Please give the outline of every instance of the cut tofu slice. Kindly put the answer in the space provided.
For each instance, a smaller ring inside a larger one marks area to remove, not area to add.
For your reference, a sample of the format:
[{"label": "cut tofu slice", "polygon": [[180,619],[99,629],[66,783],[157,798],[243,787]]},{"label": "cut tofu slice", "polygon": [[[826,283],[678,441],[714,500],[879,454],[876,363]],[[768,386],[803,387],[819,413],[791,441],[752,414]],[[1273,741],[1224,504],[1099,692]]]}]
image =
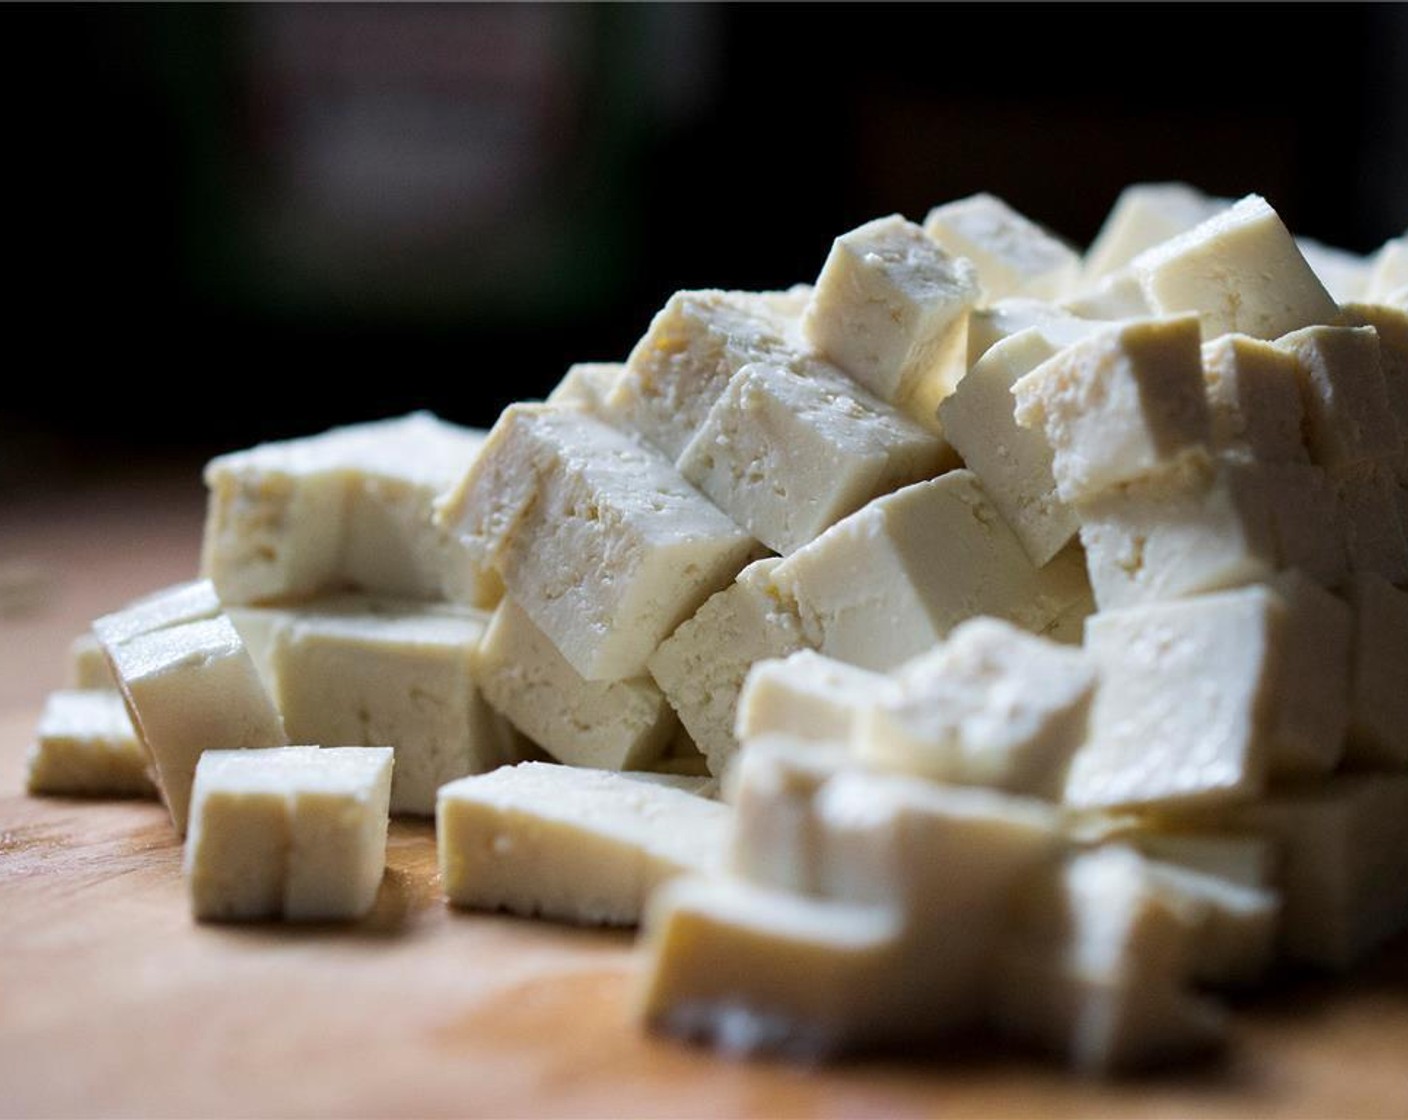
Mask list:
[{"label": "cut tofu slice", "polygon": [[967,365],[970,369],[991,349],[1005,340],[1028,330],[1035,330],[1038,336],[1054,353],[1111,327],[1114,323],[1076,315],[1061,305],[1029,298],[1013,297],[995,301],[973,311],[968,318],[967,340]]},{"label": "cut tofu slice", "polygon": [[624,371],[623,363],[574,363],[546,399],[546,403],[563,407],[579,409],[601,417],[605,416],[605,401]]},{"label": "cut tofu slice", "polygon": [[610,772],[530,762],[450,783],[440,790],[437,812],[437,839],[442,885],[450,902],[458,906],[500,910],[584,924],[634,925],[639,922],[648,895],[663,882],[683,872],[711,872],[722,866],[731,814],[726,805],[674,788],[659,779],[644,781]]},{"label": "cut tofu slice", "polygon": [[1310,325],[1333,323],[1339,308],[1314,273],[1276,212],[1260,196],[1250,195],[1189,230],[1138,255],[1129,266],[1153,312],[1162,316],[1190,312],[1198,314],[1206,340],[1234,332],[1269,340]]},{"label": "cut tofu slice", "polygon": [[541,405],[513,405],[502,414],[474,466],[440,506],[439,517],[473,553],[500,572],[508,592],[579,674],[589,680],[623,680],[643,676],[654,649],[711,595],[729,584],[755,551],[756,543],[683,479],[667,460],[588,414]]},{"label": "cut tofu slice", "polygon": [[995,619],[977,618],[958,626],[943,645],[906,663],[894,672],[892,689],[872,689],[873,700],[863,710],[853,741],[858,758],[878,766],[954,784],[983,786],[1047,798],[1059,798],[1069,758],[1085,739],[1089,712],[1096,685],[1095,668],[1084,652],[1050,642]]},{"label": "cut tofu slice", "polygon": [[883,1040],[898,1041],[922,1032],[929,1019],[905,985],[896,919],[886,911],[806,898],[727,878],[684,878],[668,884],[652,902],[646,923],[645,964],[636,997],[637,1014],[654,1030],[709,1044],[729,1055],[778,1054],[812,1062]]},{"label": "cut tofu slice", "polygon": [[156,591],[94,621],[93,632],[102,647],[106,648],[134,637],[178,625],[211,619],[221,614],[223,608],[212,583],[207,580],[195,580]]},{"label": "cut tofu slice", "polygon": [[1328,469],[1325,476],[1336,499],[1347,559],[1350,571],[1376,574],[1396,584],[1408,583],[1408,538],[1405,534],[1402,514],[1406,507],[1401,501],[1403,493],[1390,460],[1384,459]]},{"label": "cut tofu slice", "polygon": [[1366,295],[1372,272],[1373,261],[1369,258],[1305,237],[1296,237],[1297,247],[1332,298],[1340,305],[1360,300]]},{"label": "cut tofu slice", "polygon": [[397,755],[390,810],[398,814],[432,815],[437,788],[449,780],[490,769],[518,757],[513,732],[486,704],[475,679],[474,661],[487,619],[469,608],[457,613],[404,603],[381,613],[307,610],[289,617],[275,632],[271,663],[278,705],[292,741],[347,747],[393,746]]},{"label": "cut tofu slice", "polygon": [[1245,987],[1261,981],[1275,960],[1281,898],[1274,890],[1231,881],[1216,874],[1151,859],[1147,872],[1153,890],[1203,910],[1204,915],[1192,937],[1190,975],[1195,982],[1218,987]]},{"label": "cut tofu slice", "polygon": [[1380,576],[1364,572],[1353,579],[1348,590],[1354,613],[1349,732],[1345,760],[1355,766],[1396,769],[1408,766],[1408,690],[1403,687],[1408,675],[1408,592],[1395,588]]},{"label": "cut tofu slice", "polygon": [[1002,516],[1020,540],[1032,563],[1040,567],[1052,559],[1074,536],[1079,526],[1075,512],[1057,496],[1052,451],[1043,433],[1022,427],[1015,420],[1012,388],[1020,379],[1059,352],[1044,332],[1033,326],[994,343],[975,363],[953,392],[939,407],[939,416],[947,437],[979,480]]},{"label": "cut tofu slice", "polygon": [[1104,277],[1124,268],[1139,254],[1196,226],[1228,208],[1232,201],[1208,196],[1187,184],[1169,182],[1133,184],[1124,188],[1085,255],[1081,280],[1087,287]]},{"label": "cut tofu slice", "polygon": [[1080,276],[1080,258],[1072,249],[993,195],[981,193],[933,208],[926,217],[923,231],[953,256],[969,259],[975,266],[987,302],[1015,295],[1054,300],[1067,296]]},{"label": "cut tofu slice", "polygon": [[490,607],[500,590],[494,578],[473,563],[432,518],[433,500],[463,474],[483,443],[484,432],[448,424],[425,412],[399,418],[335,429],[316,436],[262,445],[211,460],[204,475],[210,492],[201,566],[226,603],[246,605],[301,599],[351,586],[365,591],[421,599],[449,598]]},{"label": "cut tofu slice", "polygon": [[[179,624],[104,644],[133,721],[152,759],[159,788],[179,835],[185,835],[194,771],[203,750],[284,746],[288,742],[282,721],[258,675],[250,655],[232,624],[225,616]],[[101,619],[94,629],[102,637]]]},{"label": "cut tofu slice", "polygon": [[779,559],[767,557],[746,567],[732,585],[712,596],[659,647],[647,662],[651,673],[707,761],[710,772],[720,776],[739,744],[734,731],[744,680],[754,662],[786,655],[805,646],[795,607],[780,593],[772,578]]},{"label": "cut tofu slice", "polygon": [[863,720],[863,713],[893,687],[885,675],[849,664],[804,648],[786,657],[757,661],[748,672],[738,703],[736,731],[740,742],[775,734],[822,742],[850,744]]},{"label": "cut tofu slice", "polygon": [[780,366],[757,364],[744,367],[730,381],[677,461],[681,474],[739,525],[775,552],[789,554],[874,497],[937,474],[948,450],[943,441],[833,368],[818,362],[798,373]]},{"label": "cut tofu slice", "polygon": [[786,366],[803,358],[805,350],[792,301],[777,294],[703,290],[677,292],[654,318],[647,331],[628,357],[625,368],[605,400],[605,411],[612,423],[640,433],[674,462],[702,424],[732,377],[747,364],[764,363]]},{"label": "cut tofu slice", "polygon": [[393,757],[390,748],[344,748],[288,747],[275,750],[209,751],[202,756],[196,776],[184,863],[196,918],[210,920],[242,920],[283,917],[296,922],[357,919],[372,908],[384,871]]},{"label": "cut tofu slice", "polygon": [[1408,235],[1387,241],[1372,258],[1372,267],[1366,286],[1363,298],[1366,303],[1389,303],[1395,298],[1402,298],[1402,290],[1408,286]]},{"label": "cut tofu slice", "polygon": [[1281,347],[1244,335],[1230,334],[1205,344],[1202,350],[1203,369],[1212,422],[1211,439],[1213,449],[1221,457],[1265,463],[1309,463],[1309,457],[1302,433],[1306,415],[1301,399],[1299,366],[1294,356]]},{"label": "cut tofu slice", "polygon": [[1035,569],[1013,531],[1005,523],[970,471],[959,470],[875,500],[784,560],[774,571],[774,582],[796,601],[808,643],[835,658],[882,672],[933,646],[962,620],[980,613],[1006,618],[1037,632],[1043,631],[1089,591],[1079,555]]},{"label": "cut tofu slice", "polygon": [[156,797],[156,788],[148,772],[149,760],[128,715],[121,695],[115,690],[59,690],[48,695],[35,734],[35,740],[27,760],[26,789],[31,794],[132,797]]},{"label": "cut tofu slice", "polygon": [[934,375],[947,345],[978,297],[978,270],[965,258],[949,255],[918,226],[895,214],[872,221],[835,239],[801,323],[810,345],[878,397],[896,405],[911,397],[921,382]]},{"label": "cut tofu slice", "polygon": [[500,602],[474,657],[474,676],[487,702],[526,736],[562,763],[608,770],[641,769],[654,765],[667,747],[679,724],[659,687],[649,676],[620,681],[588,681],[579,676],[510,596]]},{"label": "cut tofu slice", "polygon": [[1065,349],[1013,384],[1011,391],[1016,401],[1015,418],[1021,426],[1043,432],[1053,453],[1052,467],[1059,497],[1066,503],[1094,499],[1118,485],[1175,467],[1190,455],[1204,454],[1211,435],[1211,420],[1204,383],[1198,321],[1189,315],[1174,318],[1136,321],[1110,329]]},{"label": "cut tofu slice", "polygon": [[98,690],[117,691],[118,687],[98,637],[90,630],[74,638],[69,647],[68,658],[68,677],[70,690],[85,691]]}]

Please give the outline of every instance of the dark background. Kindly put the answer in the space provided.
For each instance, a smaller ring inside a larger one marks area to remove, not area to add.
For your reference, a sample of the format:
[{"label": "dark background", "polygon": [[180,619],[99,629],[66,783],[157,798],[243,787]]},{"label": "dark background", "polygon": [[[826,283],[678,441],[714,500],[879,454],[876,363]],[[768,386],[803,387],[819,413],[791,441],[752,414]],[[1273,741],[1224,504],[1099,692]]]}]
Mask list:
[{"label": "dark background", "polygon": [[1296,232],[1364,252],[1408,228],[1408,7],[1335,5],[999,6],[8,7],[0,10],[0,77],[6,144],[4,266],[10,278],[0,426],[0,497],[58,470],[108,471],[155,459],[194,463],[213,451],[425,406],[458,421],[488,425],[506,401],[543,394],[573,360],[622,358],[671,291],[687,287],[778,287],[814,278],[834,235],[892,210],[920,220],[931,205],[984,188],[1081,245],[1093,235],[1122,185],[1135,180],[1184,179],[1220,196],[1263,192]]}]

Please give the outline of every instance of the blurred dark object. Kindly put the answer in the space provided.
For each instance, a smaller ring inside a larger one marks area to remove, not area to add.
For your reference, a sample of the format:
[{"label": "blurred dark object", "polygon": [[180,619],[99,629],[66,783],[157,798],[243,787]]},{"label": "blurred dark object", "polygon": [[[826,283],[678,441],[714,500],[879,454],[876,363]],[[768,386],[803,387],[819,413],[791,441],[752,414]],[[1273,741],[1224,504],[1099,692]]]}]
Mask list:
[{"label": "blurred dark object", "polygon": [[13,291],[7,390],[0,407],[0,481],[56,444],[102,461],[141,452],[193,454],[425,406],[459,421],[488,425],[506,401],[545,393],[572,360],[622,358],[668,293],[683,286],[776,287],[815,277],[833,235],[896,209],[918,219],[932,203],[988,189],[1077,242],[1087,241],[1126,182],[1181,178],[1220,195],[1264,192],[1296,231],[1363,252],[1408,227],[1408,6],[1000,6],[201,6],[4,8],[0,15],[11,57],[2,78],[12,156],[5,184]]}]

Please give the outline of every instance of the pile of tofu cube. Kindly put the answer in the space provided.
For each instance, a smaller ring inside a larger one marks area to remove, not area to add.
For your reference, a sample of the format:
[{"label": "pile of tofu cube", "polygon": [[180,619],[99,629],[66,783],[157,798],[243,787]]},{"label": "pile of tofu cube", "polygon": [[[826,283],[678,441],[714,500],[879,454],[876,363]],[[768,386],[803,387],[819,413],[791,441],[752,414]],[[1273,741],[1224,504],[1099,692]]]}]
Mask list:
[{"label": "pile of tofu cube", "polygon": [[193,908],[201,918],[352,918],[372,907],[385,856],[386,814],[436,815],[442,888],[453,905],[644,928],[636,1008],[649,1027],[733,1050],[815,1058],[894,1045],[911,1050],[984,1029],[1098,1073],[1182,1057],[1222,1041],[1227,1019],[1211,992],[1254,984],[1280,962],[1342,970],[1408,925],[1408,361],[1408,235],[1363,258],[1295,237],[1260,196],[1231,202],[1165,183],[1128,188],[1084,257],[990,194],[938,206],[921,226],[891,215],[837,237],[815,283],[777,292],[679,291],[623,362],[575,365],[545,402],[511,405],[487,434],[418,414],[235,453],[211,462],[201,578],[100,619],[75,654],[82,690],[51,697],[30,768],[34,792],[142,793],[151,776],[185,841]]}]

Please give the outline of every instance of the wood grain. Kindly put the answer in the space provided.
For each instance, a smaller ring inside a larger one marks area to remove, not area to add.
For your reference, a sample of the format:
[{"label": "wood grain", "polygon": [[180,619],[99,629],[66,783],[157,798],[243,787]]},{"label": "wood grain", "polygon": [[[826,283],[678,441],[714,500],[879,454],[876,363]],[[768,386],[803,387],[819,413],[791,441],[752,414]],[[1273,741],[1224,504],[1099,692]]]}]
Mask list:
[{"label": "wood grain", "polygon": [[860,1061],[824,1070],[732,1061],[640,1033],[629,1017],[633,952],[628,935],[451,911],[439,898],[430,825],[394,824],[385,879],[373,914],[353,927],[215,926],[191,921],[181,876],[179,844],[156,803],[31,799],[22,795],[22,760],[44,691],[59,681],[65,645],[92,612],[191,572],[199,529],[199,501],[167,490],[104,494],[102,509],[79,499],[0,529],[46,565],[55,592],[31,616],[0,620],[0,679],[9,683],[0,708],[0,1114],[7,1116],[1029,1116],[1408,1116],[1408,941],[1391,947],[1346,981],[1292,977],[1237,1006],[1233,1046],[1220,1059],[1157,1077],[1109,1085],[1082,1082],[1034,1059],[972,1041],[916,1061]]}]

